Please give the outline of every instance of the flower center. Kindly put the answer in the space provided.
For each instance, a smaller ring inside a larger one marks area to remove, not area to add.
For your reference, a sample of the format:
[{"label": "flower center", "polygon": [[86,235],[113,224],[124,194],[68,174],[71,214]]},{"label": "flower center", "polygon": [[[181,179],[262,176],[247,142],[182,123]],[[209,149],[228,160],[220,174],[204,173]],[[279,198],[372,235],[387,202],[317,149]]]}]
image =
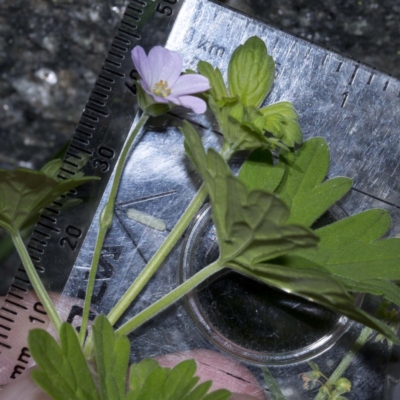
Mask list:
[{"label": "flower center", "polygon": [[152,90],[152,92],[156,95],[160,97],[166,97],[171,94],[171,90],[172,89],[168,88],[168,82],[166,81],[160,80],[159,82],[155,84]]}]

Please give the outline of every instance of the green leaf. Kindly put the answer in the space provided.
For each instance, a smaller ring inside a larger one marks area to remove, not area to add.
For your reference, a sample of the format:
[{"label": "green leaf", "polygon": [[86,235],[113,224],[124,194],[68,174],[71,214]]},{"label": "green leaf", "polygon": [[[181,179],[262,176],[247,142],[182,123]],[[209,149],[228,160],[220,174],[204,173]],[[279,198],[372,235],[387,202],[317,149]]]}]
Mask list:
[{"label": "green leaf", "polygon": [[296,144],[301,144],[303,136],[301,128],[298,119],[298,115],[293,106],[290,102],[279,102],[260,109],[260,111],[265,118],[265,122],[263,128],[268,132],[269,132],[282,141],[282,143],[289,147],[293,147]]},{"label": "green leaf", "polygon": [[220,258],[224,264],[233,268],[238,265],[253,269],[257,264],[298,248],[314,246],[317,242],[317,237],[309,230],[300,226],[290,225],[285,224],[290,212],[282,201],[272,194],[261,191],[248,192],[244,184],[237,178],[233,176],[225,161],[215,150],[211,149],[206,154],[198,135],[192,126],[185,120],[182,130],[185,137],[185,146],[186,152],[201,174],[205,182],[211,200],[213,220],[216,228],[220,250]]},{"label": "green leaf", "polygon": [[197,367],[194,360],[187,360],[180,363],[173,368],[168,375],[165,382],[164,389],[164,396],[168,399],[180,399],[191,391],[199,381],[199,377],[194,377]]},{"label": "green leaf", "polygon": [[265,43],[259,38],[255,36],[248,39],[244,44],[239,46],[234,52],[230,61],[228,68],[228,73],[229,91],[231,96],[238,96],[241,102],[245,106],[253,106],[258,107],[268,94],[273,84],[275,64],[271,56],[268,55],[267,49]]},{"label": "green leaf", "polygon": [[152,359],[143,359],[140,363],[136,364],[132,364],[130,367],[130,388],[136,391],[140,391],[142,388],[148,377],[153,370],[160,367],[157,361]]},{"label": "green leaf", "polygon": [[63,161],[60,159],[54,159],[45,164],[41,169],[41,171],[49,177],[51,178],[55,178],[56,179],[61,166]]},{"label": "green leaf", "polygon": [[345,287],[354,292],[365,293],[369,293],[375,295],[381,296],[393,303],[400,306],[400,289],[398,285],[391,281],[382,279],[367,279],[360,282],[340,277],[340,281],[344,284]]},{"label": "green leaf", "polygon": [[253,131],[259,135],[263,136],[265,132],[264,128],[265,122],[265,118],[262,114],[257,108],[253,107],[243,107],[240,103],[236,104],[231,111],[230,116],[238,122],[242,127],[247,128]]},{"label": "green leaf", "polygon": [[285,171],[285,167],[283,163],[274,166],[273,156],[270,150],[261,148],[253,151],[251,154],[241,167],[238,177],[245,185],[248,191],[257,190],[264,190],[268,192],[274,192],[280,183],[283,177]]},{"label": "green leaf", "polygon": [[[298,122],[298,117],[292,105],[287,102],[281,102],[258,110],[258,107],[271,89],[274,78],[274,60],[268,55],[265,43],[257,37],[252,37],[234,51],[228,69],[229,93],[226,87],[222,75],[219,69],[206,62],[201,61],[198,65],[198,71],[209,79],[211,88],[205,96],[209,106],[216,118],[225,140],[224,149],[228,149],[223,153],[229,157],[238,150],[253,150],[260,147],[274,149],[278,147],[286,148],[302,141],[302,134]],[[269,136],[264,134],[269,131]]]},{"label": "green leaf", "polygon": [[397,286],[390,284],[389,280],[400,280],[400,271],[398,267],[400,262],[400,238],[379,239],[386,233],[390,226],[390,217],[386,210],[372,209],[333,223],[316,231],[321,240],[318,249],[310,251],[302,250],[282,258],[279,263],[296,266],[306,260],[321,265],[329,271],[351,291],[358,292],[366,292],[382,295],[400,306],[400,290]]},{"label": "green leaf", "polygon": [[[60,169],[64,162],[61,158],[58,158],[51,160],[42,167],[40,171],[47,175],[48,177],[53,178],[59,181],[63,181],[57,176],[60,171]],[[89,159],[89,155],[81,153],[80,152],[79,156],[73,158],[71,157],[66,158],[66,162],[72,162],[76,166],[77,170],[82,169],[87,163]],[[81,178],[84,176],[83,173],[79,172],[74,176],[74,179]]]},{"label": "green leaf", "polygon": [[80,185],[98,178],[94,177],[73,178],[61,181],[50,176],[54,171],[57,163],[54,162],[43,171],[34,171],[22,168],[19,168],[12,171],[8,170],[0,169],[0,225],[12,235],[16,234],[21,228],[25,227],[28,223],[37,218],[42,209],[53,201],[57,199],[64,193]]},{"label": "green leaf", "polygon": [[117,338],[113,329],[107,318],[103,315],[99,315],[96,319],[93,326],[93,334],[95,345],[95,353],[96,363],[98,370],[101,395],[103,400],[123,400],[125,397],[126,377],[130,353],[130,342],[126,336],[121,336]]},{"label": "green leaf", "polygon": [[286,400],[286,399],[281,390],[278,384],[267,367],[262,367],[263,377],[266,384],[268,388],[268,390],[272,400]]},{"label": "green leaf", "polygon": [[308,229],[298,226],[285,224],[289,214],[287,207],[275,195],[261,191],[248,192],[245,186],[238,178],[234,177],[226,163],[219,154],[211,148],[207,155],[195,130],[188,122],[184,122],[182,130],[185,137],[185,150],[203,177],[208,190],[213,208],[213,220],[216,227],[220,249],[220,257],[224,264],[234,268],[237,264],[253,270],[260,263],[297,248],[314,246],[318,239]]},{"label": "green leaf", "polygon": [[[208,191],[212,205],[212,216],[216,229],[220,252],[220,263],[268,284],[316,302],[366,325],[383,333],[392,340],[399,341],[387,326],[356,307],[353,298],[335,277],[322,269],[314,269],[319,260],[308,259],[304,256],[296,264],[302,268],[286,267],[270,260],[283,254],[282,259],[291,259],[288,253],[297,249],[296,253],[315,254],[316,250],[309,249],[317,244],[317,237],[309,230],[297,225],[287,225],[289,211],[282,201],[274,195],[261,191],[248,192],[242,182],[232,174],[226,163],[218,153],[211,149],[206,154],[199,137],[194,129],[188,122],[184,122],[182,130],[185,137],[185,148],[186,152],[202,176]],[[296,195],[300,190],[294,190]]]},{"label": "green leaf", "polygon": [[130,391],[125,400],[227,400],[230,396],[230,392],[226,390],[220,390],[207,394],[211,386],[211,382],[207,382],[197,385],[199,378],[194,376],[196,369],[196,364],[194,360],[187,360],[180,363],[171,369],[167,368],[163,368],[154,360],[143,360],[138,364],[131,365],[130,380]]},{"label": "green leaf", "polygon": [[[134,400],[138,399],[143,400],[147,400],[158,399],[163,400],[163,387],[168,369],[165,369],[157,365],[157,367],[149,371],[146,365],[146,370],[141,373],[144,376],[148,371],[148,374],[143,381],[141,387],[134,387],[130,384],[131,391],[126,395],[126,400]],[[139,367],[140,369],[141,362],[137,368],[136,366],[136,374]]]},{"label": "green leaf", "polygon": [[209,91],[211,95],[216,101],[228,97],[228,95],[222,75],[219,69],[214,67],[210,64],[201,60],[198,64],[198,69],[199,73],[208,78],[211,87],[210,91]]},{"label": "green leaf", "polygon": [[302,268],[286,267],[281,265],[264,263],[257,266],[257,268],[251,271],[240,267],[236,268],[239,272],[259,280],[267,284],[281,289],[287,292],[307,299],[313,301],[353,320],[361,323],[383,334],[396,343],[400,343],[397,337],[387,325],[355,306],[354,299],[343,285],[336,279],[334,275],[326,272],[322,269],[308,269],[307,263],[303,264]]},{"label": "green leaf", "polygon": [[320,369],[318,365],[314,362],[312,361],[308,361],[309,366],[311,367],[314,372],[316,372],[320,373]]},{"label": "green leaf", "polygon": [[237,100],[227,103],[223,106],[218,105],[214,98],[209,97],[208,102],[209,106],[213,112],[217,119],[218,124],[224,137],[226,144],[224,145],[229,148],[231,153],[241,150],[252,150],[260,147],[271,148],[271,144],[269,139],[265,135],[261,134],[250,127],[238,121],[235,117],[243,110],[244,114],[243,106],[238,103]]},{"label": "green leaf", "polygon": [[309,226],[326,211],[350,190],[352,183],[351,178],[338,177],[324,181],[329,165],[329,150],[327,144],[323,138],[314,138],[306,141],[297,152],[281,152],[281,162],[287,166],[286,173],[283,178],[281,184],[276,191],[279,196],[286,204],[290,209],[290,217],[288,222]]},{"label": "green leaf", "polygon": [[69,323],[63,323],[60,332],[60,340],[61,346],[59,346],[53,337],[45,331],[40,329],[30,330],[28,338],[28,343],[30,352],[38,366],[39,369],[32,372],[32,378],[42,389],[56,400],[100,400],[91,374],[84,357],[75,331]]}]

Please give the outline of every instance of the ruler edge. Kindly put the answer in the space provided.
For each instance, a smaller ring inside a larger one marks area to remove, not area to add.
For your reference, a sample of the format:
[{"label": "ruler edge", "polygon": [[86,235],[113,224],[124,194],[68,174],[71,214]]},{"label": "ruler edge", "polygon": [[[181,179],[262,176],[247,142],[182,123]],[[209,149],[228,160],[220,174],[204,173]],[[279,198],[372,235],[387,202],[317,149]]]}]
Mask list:
[{"label": "ruler edge", "polygon": [[303,37],[299,34],[290,32],[290,31],[284,28],[279,27],[272,23],[268,22],[264,20],[259,17],[246,14],[244,11],[236,9],[234,7],[221,3],[217,0],[201,0],[204,1],[208,1],[209,3],[213,3],[219,6],[241,15],[246,18],[250,18],[260,23],[268,26],[287,35],[295,38],[310,44],[313,46],[323,49],[344,59],[352,61],[358,65],[363,66],[370,70],[376,71],[381,74],[398,81],[400,84],[400,75],[398,76],[382,69],[374,66],[366,62],[360,60],[350,55],[339,50],[333,49],[322,44],[317,41]]}]

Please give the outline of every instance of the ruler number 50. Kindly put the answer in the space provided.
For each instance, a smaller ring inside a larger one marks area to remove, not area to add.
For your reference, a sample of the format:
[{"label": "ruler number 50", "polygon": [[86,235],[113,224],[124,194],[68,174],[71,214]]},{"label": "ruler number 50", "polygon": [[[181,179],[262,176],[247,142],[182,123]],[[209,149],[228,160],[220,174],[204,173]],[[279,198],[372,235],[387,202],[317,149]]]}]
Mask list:
[{"label": "ruler number 50", "polygon": [[172,8],[166,5],[163,5],[164,2],[172,5],[177,3],[177,0],[163,0],[163,2],[163,3],[162,3],[158,3],[156,10],[158,12],[162,14],[167,16],[171,16],[173,12]]}]

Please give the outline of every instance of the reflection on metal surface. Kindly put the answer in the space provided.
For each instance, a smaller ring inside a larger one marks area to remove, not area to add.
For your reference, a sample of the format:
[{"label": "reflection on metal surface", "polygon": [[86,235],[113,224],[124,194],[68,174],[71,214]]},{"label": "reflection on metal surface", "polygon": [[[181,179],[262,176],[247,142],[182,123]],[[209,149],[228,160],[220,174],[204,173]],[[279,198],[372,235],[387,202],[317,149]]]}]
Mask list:
[{"label": "reflection on metal surface", "polygon": [[151,228],[162,232],[166,230],[166,225],[164,221],[160,219],[139,211],[133,208],[129,208],[126,212],[127,216],[131,219],[144,225]]}]

